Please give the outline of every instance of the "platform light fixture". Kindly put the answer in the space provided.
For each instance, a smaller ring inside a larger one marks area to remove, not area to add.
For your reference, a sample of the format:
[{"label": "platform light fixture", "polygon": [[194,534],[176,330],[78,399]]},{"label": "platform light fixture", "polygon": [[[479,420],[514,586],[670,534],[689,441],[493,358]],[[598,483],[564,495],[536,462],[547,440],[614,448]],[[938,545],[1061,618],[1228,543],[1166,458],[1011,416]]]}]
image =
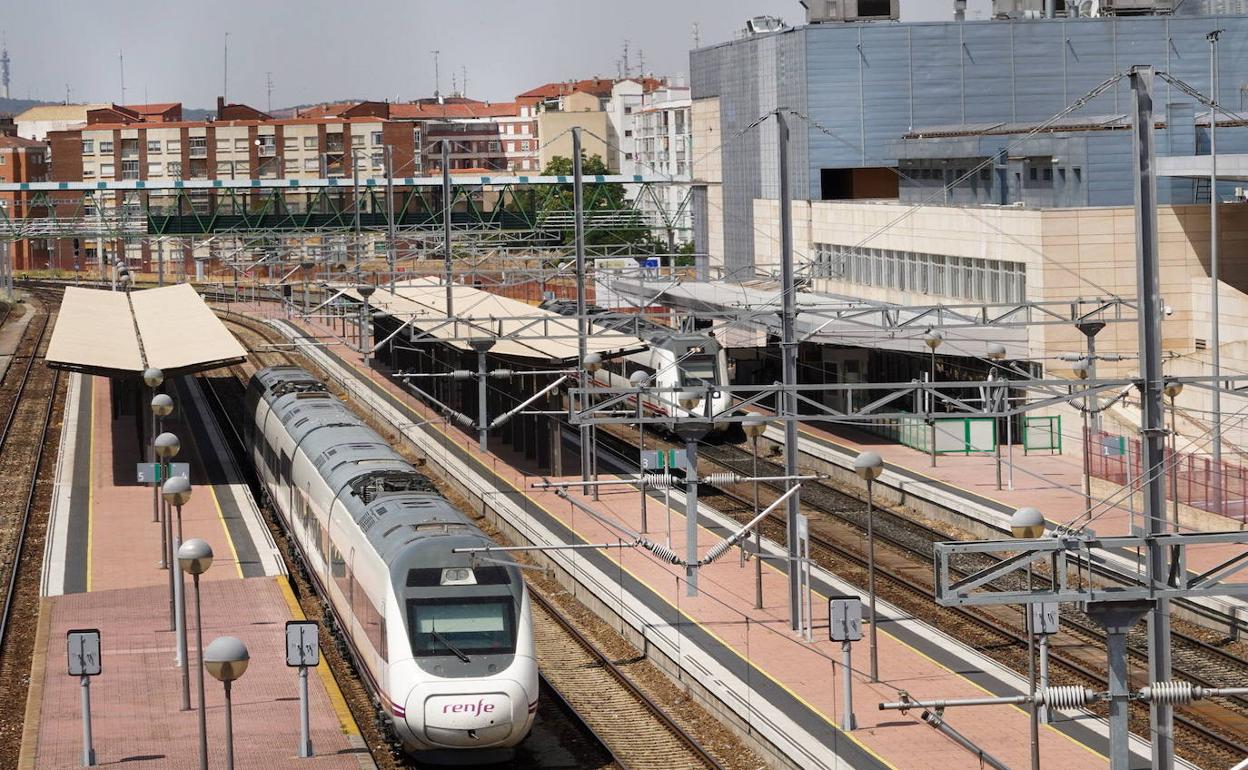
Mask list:
[{"label": "platform light fixture", "polygon": [[199,770],[208,770],[204,675],[204,657],[202,611],[202,605],[199,584],[200,575],[209,569],[213,561],[213,552],[211,547],[204,539],[192,538],[181,545],[178,551],[178,561],[181,571],[192,574],[196,606],[196,628],[198,672],[199,734]]},{"label": "platform light fixture", "polygon": [[[1032,626],[1032,614],[1029,606],[1023,607],[1028,644],[1028,670],[1030,702],[1029,707],[1031,751],[1031,770],[1040,770],[1039,738],[1039,707],[1035,701],[1036,688],[1035,649],[1035,636]],[[1046,524],[1043,514],[1036,507],[1026,506],[1017,509],[1011,516],[1010,523],[1011,535],[1018,539],[1036,539],[1044,536]],[[1032,564],[1029,559],[1026,572],[1027,590],[1031,590],[1033,574]]]},{"label": "platform light fixture", "polygon": [[644,371],[639,369],[632,372],[629,376],[630,385],[638,391],[636,395],[639,441],[639,482],[638,486],[640,498],[641,533],[648,532],[647,500],[646,487],[644,482],[645,470],[645,464],[644,403],[644,396],[643,392],[650,380],[650,376]]},{"label": "platform light fixture", "polygon": [[[170,575],[174,578],[173,593],[176,640],[177,647],[176,656],[177,665],[182,668],[182,710],[190,710],[189,667],[187,663],[186,619],[184,582],[180,571],[174,576],[175,570],[170,569]],[[176,538],[171,531],[171,562],[180,551],[182,538],[181,509],[191,498],[192,488],[188,478],[177,476],[165,481],[162,487],[162,493],[166,502],[175,507],[177,519],[177,527]]]},{"label": "platform light fixture", "polygon": [[[153,441],[154,453],[160,469],[154,469],[156,477],[155,481],[158,486],[161,477],[165,475],[170,466],[169,460],[177,456],[180,450],[180,441],[175,434],[168,432],[162,432]],[[167,508],[162,507],[160,511],[161,515],[161,529],[162,533],[161,552],[159,563],[162,569],[171,567],[169,555],[170,551],[168,533],[168,513]]]},{"label": "platform light fixture", "polygon": [[873,485],[884,469],[883,459],[877,452],[867,451],[859,454],[854,460],[853,467],[856,474],[866,482],[867,492],[868,577],[868,604],[870,677],[872,682],[879,682],[877,638],[877,627],[875,573],[875,541],[874,534]]},{"label": "platform light fixture", "polygon": [[215,638],[204,652],[203,664],[210,674],[224,684],[226,735],[226,770],[234,770],[233,734],[232,729],[232,683],[244,674],[249,664],[249,652],[243,641],[235,637],[227,636]]},{"label": "platform light fixture", "polygon": [[[760,415],[751,415],[742,424],[743,431],[752,444],[752,472],[753,478],[752,487],[753,517],[757,518],[759,514],[759,492],[758,471],[759,440],[764,434],[768,425],[766,418]],[[761,523],[755,526],[754,536],[755,542],[755,584],[756,592],[755,609],[763,609],[762,562],[763,556],[761,544]]]},{"label": "platform light fixture", "polygon": [[1167,379],[1163,385],[1163,393],[1170,401],[1170,416],[1171,460],[1172,474],[1173,526],[1176,533],[1180,531],[1180,509],[1178,475],[1179,463],[1179,456],[1177,446],[1177,414],[1176,397],[1182,393],[1184,386],[1183,382],[1173,379]]},{"label": "platform light fixture", "polygon": [[[936,376],[936,351],[943,343],[944,337],[943,332],[937,329],[927,328],[923,338],[925,345],[929,348],[930,358],[929,385],[935,382]],[[936,467],[936,425],[934,417],[934,390],[929,393],[928,415],[930,448],[930,467]]]}]

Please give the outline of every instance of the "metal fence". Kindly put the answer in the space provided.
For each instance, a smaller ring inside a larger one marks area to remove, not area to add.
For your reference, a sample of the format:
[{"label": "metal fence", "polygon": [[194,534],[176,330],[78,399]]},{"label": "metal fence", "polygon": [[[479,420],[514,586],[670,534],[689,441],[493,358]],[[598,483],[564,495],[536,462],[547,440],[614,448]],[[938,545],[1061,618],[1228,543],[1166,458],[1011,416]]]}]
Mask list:
[{"label": "metal fence", "polygon": [[[1182,452],[1174,453],[1167,447],[1165,454],[1165,466],[1167,473],[1167,501],[1173,501],[1177,489],[1179,503],[1248,523],[1248,468],[1242,465],[1224,462],[1215,463],[1209,455]],[[1092,476],[1120,484],[1132,484],[1133,488],[1139,488],[1142,470],[1140,439],[1089,430],[1087,437],[1089,471]]]}]

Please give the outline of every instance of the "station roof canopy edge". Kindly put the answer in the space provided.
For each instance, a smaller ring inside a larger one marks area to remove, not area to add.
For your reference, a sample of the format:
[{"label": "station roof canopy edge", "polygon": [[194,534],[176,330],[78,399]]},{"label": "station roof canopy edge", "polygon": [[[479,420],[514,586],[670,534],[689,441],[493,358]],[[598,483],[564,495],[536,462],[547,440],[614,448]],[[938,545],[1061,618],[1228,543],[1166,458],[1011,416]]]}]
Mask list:
[{"label": "station roof canopy edge", "polygon": [[[452,288],[454,318],[448,318],[445,285],[434,278],[421,278],[397,283],[393,294],[384,286],[378,286],[368,300],[370,307],[410,325],[429,337],[464,351],[472,351],[470,340],[480,338],[493,340],[492,354],[522,359],[576,363],[579,357],[576,319],[536,307],[525,302],[467,286],[454,284]],[[647,343],[635,336],[593,327],[587,341],[587,353],[597,353],[605,358],[647,348]],[[344,295],[357,302],[363,301],[355,287],[341,289]]]},{"label": "station roof canopy edge", "polygon": [[125,293],[67,286],[46,355],[46,363],[53,368],[114,377],[140,374],[149,367],[159,368],[168,376],[206,370],[239,362],[246,358],[246,352],[189,283]]}]

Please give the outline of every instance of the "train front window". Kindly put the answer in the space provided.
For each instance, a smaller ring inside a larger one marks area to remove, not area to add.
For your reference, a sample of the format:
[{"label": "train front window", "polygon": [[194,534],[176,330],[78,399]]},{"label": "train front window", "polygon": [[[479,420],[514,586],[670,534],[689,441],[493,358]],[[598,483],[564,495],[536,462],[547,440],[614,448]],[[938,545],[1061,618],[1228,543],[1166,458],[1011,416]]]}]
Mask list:
[{"label": "train front window", "polygon": [[715,356],[707,354],[693,354],[682,361],[679,365],[682,386],[713,386],[717,384],[717,362]]},{"label": "train front window", "polygon": [[457,597],[432,599],[411,599],[407,601],[408,623],[413,655],[417,657],[436,656],[456,656],[466,660],[474,655],[505,654],[515,653],[516,640],[514,601],[509,597]]}]

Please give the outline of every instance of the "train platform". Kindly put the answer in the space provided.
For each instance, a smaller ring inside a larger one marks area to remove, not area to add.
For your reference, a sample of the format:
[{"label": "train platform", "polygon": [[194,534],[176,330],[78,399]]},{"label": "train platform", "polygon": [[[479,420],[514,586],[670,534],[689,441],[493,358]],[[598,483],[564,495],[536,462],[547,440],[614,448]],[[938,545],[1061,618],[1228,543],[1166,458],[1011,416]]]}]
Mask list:
[{"label": "train platform", "polygon": [[[788,629],[786,575],[769,562],[764,573],[764,608],[754,609],[754,565],[739,566],[735,550],[700,572],[698,597],[688,597],[685,572],[641,549],[592,549],[547,552],[544,557],[574,579],[581,599],[614,617],[620,630],[656,661],[667,660],[687,686],[744,733],[758,735],[798,767],[925,768],[972,766],[976,758],[922,722],[919,713],[878,712],[877,703],[897,700],[903,689],[913,697],[969,697],[1023,693],[1025,681],[974,650],[884,602],[879,602],[881,682],[871,683],[865,675],[867,644],[856,644],[853,677],[858,729],[842,731],[840,644],[827,640],[826,596],[859,591],[835,576],[817,568],[813,575],[814,639],[807,643]],[[299,348],[379,421],[387,423],[478,506],[518,537],[538,545],[604,543],[628,538],[613,524],[640,530],[641,499],[635,489],[603,494],[598,502],[569,489],[570,501],[533,487],[541,478],[524,475],[493,454],[480,452],[474,439],[447,428],[444,420],[377,372],[365,369],[355,353],[335,345],[328,328],[272,318],[273,327],[302,343]],[[949,723],[1008,766],[1028,765],[1028,716],[1020,708],[996,706],[955,710],[946,714]],[[1040,731],[1044,765],[1076,769],[1106,766],[1107,725],[1085,713],[1070,711]],[[703,554],[729,531],[729,519],[702,505],[699,509],[698,550]],[[667,513],[661,495],[652,495],[646,500],[651,540],[667,542]],[[671,548],[684,554],[683,495],[671,493]],[[1133,738],[1135,761],[1147,766],[1148,746]],[[782,552],[774,543],[763,544],[773,556]]]},{"label": "train platform", "polygon": [[[66,675],[65,633],[71,628],[97,628],[101,631],[103,672],[92,680],[94,743],[99,763],[154,768],[197,768],[198,712],[180,710],[181,674],[174,664],[175,636],[171,630],[167,571],[160,568],[161,526],[152,521],[152,487],[135,481],[141,441],[132,404],[109,378],[76,373],[71,375],[44,557],[40,613],[20,761],[20,768],[63,768],[80,764],[82,739],[78,679]],[[164,386],[177,405],[163,427],[179,436],[183,445],[175,461],[189,463],[194,495],[182,511],[184,538],[200,537],[212,544],[216,558],[201,582],[205,644],[220,635],[238,636],[248,645],[252,664],[234,687],[233,707],[236,762],[239,768],[291,766],[299,751],[298,682],[295,670],[285,667],[284,622],[303,617],[268,529],[194,378],[169,378]],[[354,769],[374,766],[328,667],[323,663],[309,680],[313,745],[318,757],[298,761],[301,767]],[[224,755],[224,697],[221,683],[205,677],[210,760],[219,763]],[[194,603],[188,578],[188,640],[194,657]],[[191,670],[191,702],[197,703],[195,668]]]}]

